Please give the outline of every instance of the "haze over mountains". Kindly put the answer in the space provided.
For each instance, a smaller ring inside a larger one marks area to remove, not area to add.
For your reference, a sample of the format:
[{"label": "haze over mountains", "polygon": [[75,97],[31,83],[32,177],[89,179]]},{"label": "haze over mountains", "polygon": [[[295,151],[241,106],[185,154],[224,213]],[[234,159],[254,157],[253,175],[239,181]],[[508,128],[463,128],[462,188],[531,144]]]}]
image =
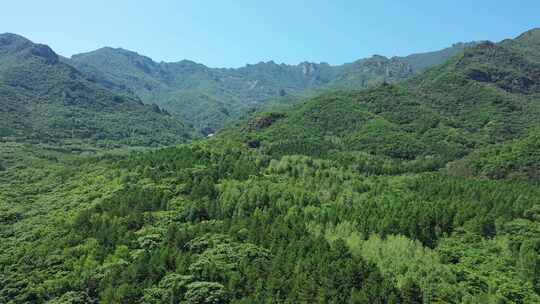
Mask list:
[{"label": "haze over mountains", "polygon": [[[132,116],[133,121],[115,126],[115,135],[104,129],[108,124],[98,126],[92,119],[95,114],[82,117],[77,113],[70,118],[57,119],[56,126],[66,130],[73,129],[81,132],[72,132],[71,137],[125,137],[129,133],[148,134],[148,129],[173,128],[166,141],[171,143],[174,137],[183,132],[206,135],[217,131],[227,123],[235,120],[252,111],[277,104],[288,105],[323,90],[367,87],[384,82],[393,83],[404,79],[434,65],[440,64],[475,43],[459,43],[441,51],[390,58],[376,56],[337,66],[320,63],[303,62],[297,65],[277,64],[271,61],[250,65],[236,69],[212,68],[187,60],[173,63],[157,63],[149,58],[128,50],[105,47],[98,50],[73,56],[69,59],[59,56],[47,46],[33,43],[25,38],[12,34],[3,34],[1,38],[3,51],[0,57],[4,67],[4,79],[10,79],[14,73],[34,75],[38,78],[22,80],[20,76],[17,81],[28,81],[26,88],[38,85],[62,91],[61,86],[71,83],[67,89],[80,91],[74,92],[63,91],[61,98],[40,96],[55,102],[70,103],[59,99],[79,94],[88,94],[87,99],[97,102],[102,98],[117,102],[101,102],[101,106],[112,108],[122,106],[131,110],[142,109],[140,102],[154,106],[153,110],[162,115],[156,105],[179,120],[185,127],[166,125],[172,123],[170,118],[152,114],[153,118],[147,120],[150,126]],[[26,102],[28,106],[23,109],[20,102],[14,102],[15,97],[9,101],[11,108],[18,107],[17,112],[22,119],[12,131],[2,131],[7,135],[13,135],[17,128],[49,133],[52,137],[56,136],[53,126],[45,124],[43,120],[30,116],[39,112],[37,105]],[[10,89],[14,95],[31,94],[22,90],[24,85],[12,79]],[[65,115],[70,111],[82,113],[74,108],[89,105],[80,104],[67,107],[52,115]],[[59,74],[58,83],[46,78],[45,74]],[[127,124],[140,130],[123,130]],[[44,112],[53,111],[54,105],[50,104]],[[14,115],[3,121],[13,122]],[[103,93],[110,96],[92,97]],[[54,94],[48,90],[39,94]],[[30,136],[37,137],[45,136],[37,133]],[[62,134],[61,138],[67,138],[69,134]],[[20,92],[13,93],[15,86]],[[26,52],[23,57],[18,52]],[[130,103],[120,103],[123,99]],[[105,113],[101,110],[97,117]],[[69,126],[78,123],[79,127]],[[182,128],[187,129],[179,133]]]},{"label": "haze over mountains", "polygon": [[272,61],[249,65],[236,69],[212,68],[187,60],[173,63],[158,63],[149,58],[127,50],[106,47],[95,51],[76,55],[66,61],[88,75],[91,79],[119,93],[136,95],[144,102],[157,104],[205,134],[212,133],[228,122],[237,119],[249,111],[262,108],[280,99],[288,103],[296,99],[311,95],[317,90],[344,88],[360,88],[384,82],[394,82],[404,79],[429,67],[442,63],[475,43],[459,43],[441,51],[390,58],[376,56],[337,66],[333,66],[323,63],[304,62],[297,65],[278,64]]}]

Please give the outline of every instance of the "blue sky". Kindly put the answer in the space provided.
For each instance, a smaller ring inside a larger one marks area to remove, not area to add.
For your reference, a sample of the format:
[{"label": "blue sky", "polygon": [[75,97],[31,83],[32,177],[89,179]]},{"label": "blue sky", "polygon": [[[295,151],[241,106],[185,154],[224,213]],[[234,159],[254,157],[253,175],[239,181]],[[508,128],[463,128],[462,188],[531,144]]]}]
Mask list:
[{"label": "blue sky", "polygon": [[540,26],[540,0],[491,1],[481,0],[430,1],[390,0],[375,1],[349,0],[288,0],[230,0],[214,1],[200,0],[186,1],[158,0],[150,1],[102,0],[82,1],[54,0],[36,1],[5,1],[2,5],[2,16],[0,20],[0,32],[15,32],[36,42],[45,43],[64,56],[96,49],[103,46],[122,47],[148,56],[157,61],[174,61],[189,59],[214,67],[236,67],[251,63],[271,60],[293,64],[303,61],[326,62],[338,64],[377,54],[392,56],[440,49],[459,41],[486,40],[497,41],[515,36],[529,29]]}]

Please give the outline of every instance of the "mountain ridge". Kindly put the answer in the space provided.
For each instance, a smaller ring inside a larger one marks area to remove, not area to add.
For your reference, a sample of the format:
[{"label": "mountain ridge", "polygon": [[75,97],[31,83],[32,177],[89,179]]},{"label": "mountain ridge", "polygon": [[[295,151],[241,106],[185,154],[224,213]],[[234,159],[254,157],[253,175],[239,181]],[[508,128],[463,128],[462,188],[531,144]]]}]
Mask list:
[{"label": "mountain ridge", "polygon": [[[447,47],[440,49],[413,53],[406,55],[395,55],[389,56],[378,54],[374,54],[370,56],[364,57],[348,62],[335,64],[331,64],[325,61],[310,61],[306,60],[295,63],[276,62],[275,60],[271,59],[248,63],[235,67],[216,67],[207,65],[203,63],[188,59],[170,60],[155,60],[151,57],[143,54],[138,51],[132,50],[122,47],[105,46],[92,50],[76,53],[64,58],[68,59],[72,59],[83,56],[102,51],[123,53],[136,56],[144,57],[150,60],[156,64],[171,64],[187,62],[199,65],[202,65],[210,69],[221,70],[236,70],[252,66],[264,64],[283,66],[301,66],[305,64],[323,65],[332,67],[336,67],[353,63],[375,57],[382,57],[387,59],[398,58],[396,59],[425,55],[442,52],[450,52],[455,49],[463,49],[486,41],[488,40],[476,40],[478,41],[462,42],[456,42]],[[540,27],[523,33],[520,35],[524,35],[529,32],[540,31]],[[5,33],[16,35],[28,39],[23,36],[13,33]]]},{"label": "mountain ridge", "polygon": [[[411,55],[407,57],[386,57],[377,55],[341,65],[331,65],[327,63],[302,62],[295,65],[281,64],[271,61],[248,64],[239,68],[213,68],[188,60],[173,62],[155,62],[150,58],[133,51],[117,48],[106,47],[93,51],[74,55],[65,61],[89,75],[92,79],[117,92],[140,98],[144,103],[156,103],[184,121],[188,122],[204,133],[213,133],[228,123],[255,109],[261,109],[283,99],[286,104],[326,89],[345,88],[361,88],[384,82],[396,82],[411,76],[434,64],[441,63],[474,43],[457,43],[439,52]],[[423,56],[429,56],[428,63],[421,64]]]}]

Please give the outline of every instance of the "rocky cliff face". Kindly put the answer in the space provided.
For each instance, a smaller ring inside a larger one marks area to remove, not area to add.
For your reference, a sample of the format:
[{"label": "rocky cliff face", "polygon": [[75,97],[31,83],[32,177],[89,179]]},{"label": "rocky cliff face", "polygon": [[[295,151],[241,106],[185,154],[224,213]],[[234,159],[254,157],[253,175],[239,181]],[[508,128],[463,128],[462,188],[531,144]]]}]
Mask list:
[{"label": "rocky cliff face", "polygon": [[[540,93],[540,63],[536,62],[522,52],[518,52],[518,47],[515,47],[514,42],[505,42],[501,44],[495,44],[488,41],[466,51],[461,59],[457,62],[457,67],[462,70],[471,79],[478,81],[492,84],[509,92],[527,94]],[[521,42],[516,41],[517,45]]]},{"label": "rocky cliff face", "polygon": [[384,82],[395,82],[406,78],[414,74],[411,66],[399,58],[395,57],[390,59],[386,57],[378,55],[376,55],[370,58],[363,59],[347,65],[344,65],[342,70],[338,77],[331,84],[336,87],[355,88],[361,88]]}]

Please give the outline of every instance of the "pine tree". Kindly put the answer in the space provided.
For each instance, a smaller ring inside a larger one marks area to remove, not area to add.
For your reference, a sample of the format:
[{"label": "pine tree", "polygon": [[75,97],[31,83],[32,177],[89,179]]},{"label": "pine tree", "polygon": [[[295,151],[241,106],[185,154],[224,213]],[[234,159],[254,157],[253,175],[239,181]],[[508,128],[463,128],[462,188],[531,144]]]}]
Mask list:
[{"label": "pine tree", "polygon": [[423,302],[422,292],[419,286],[415,282],[410,279],[408,279],[403,285],[401,288],[402,299],[402,303],[405,304],[422,304]]}]

